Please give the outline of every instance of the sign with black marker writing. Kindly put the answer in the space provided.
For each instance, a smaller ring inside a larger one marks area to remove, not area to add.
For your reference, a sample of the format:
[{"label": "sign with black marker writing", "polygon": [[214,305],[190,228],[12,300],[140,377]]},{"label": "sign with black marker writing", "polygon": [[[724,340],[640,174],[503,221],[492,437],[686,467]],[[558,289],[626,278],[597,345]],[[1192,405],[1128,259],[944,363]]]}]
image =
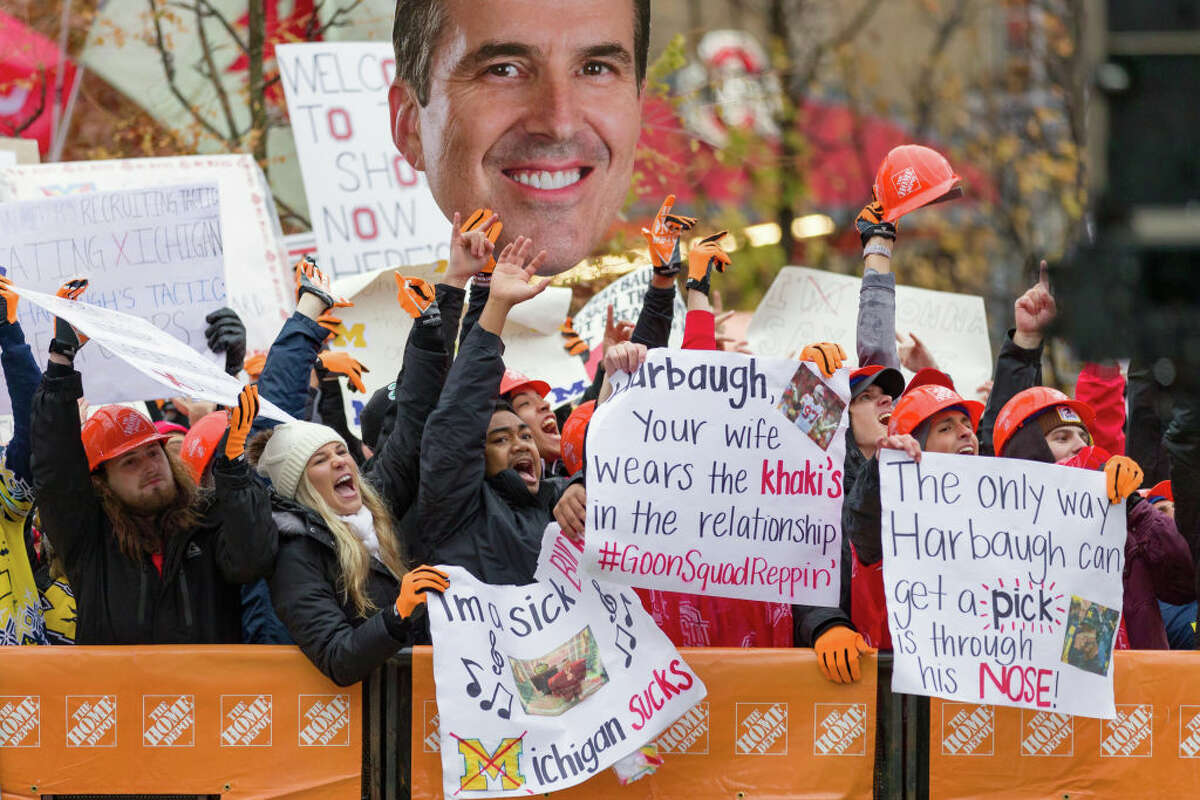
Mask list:
[{"label": "sign with black marker writing", "polygon": [[[215,182],[186,185],[72,194],[57,198],[0,204],[0,263],[17,287],[53,294],[63,282],[80,276],[90,280],[82,301],[141,318],[196,351],[205,352],[205,314],[227,304],[219,194]],[[76,362],[85,377],[88,401],[93,404],[163,397],[163,389],[98,348],[84,348]],[[43,366],[53,334],[53,316],[33,302],[19,305],[19,320],[35,356]],[[10,399],[1,392],[0,410],[8,411]]]},{"label": "sign with black marker writing", "polygon": [[810,363],[713,351],[691,351],[655,348],[637,373],[612,375],[613,395],[599,406],[587,433],[587,528],[585,565],[589,574],[620,583],[671,591],[796,604],[837,605],[840,585],[842,478],[849,388],[845,368],[826,381]]},{"label": "sign with black marker writing", "polygon": [[[450,225],[433,200],[424,173],[416,171],[395,147],[388,109],[388,89],[395,76],[395,58],[391,42],[316,42],[280,44],[275,50],[304,181],[312,226],[317,241],[320,266],[334,278],[371,272],[380,268],[427,264],[448,257]],[[459,209],[465,218],[473,209]]]},{"label": "sign with black marker writing", "polygon": [[1013,706],[1063,714],[1108,718],[1115,717],[1111,656],[1121,622],[1126,529],[1125,504],[1110,504],[1102,472],[1021,460],[923,453],[919,464],[900,451],[885,450],[880,453],[883,572],[894,653],[893,691],[985,704]]},{"label": "sign with black marker writing", "polygon": [[564,789],[584,781],[648,743],[706,696],[704,685],[654,623],[631,590],[585,577],[579,569],[580,549],[551,524],[544,538],[535,583],[523,586],[494,586],[482,583],[461,568],[446,567],[451,587],[443,595],[431,594],[427,602],[434,647],[434,666],[445,797],[490,797],[523,796]]}]

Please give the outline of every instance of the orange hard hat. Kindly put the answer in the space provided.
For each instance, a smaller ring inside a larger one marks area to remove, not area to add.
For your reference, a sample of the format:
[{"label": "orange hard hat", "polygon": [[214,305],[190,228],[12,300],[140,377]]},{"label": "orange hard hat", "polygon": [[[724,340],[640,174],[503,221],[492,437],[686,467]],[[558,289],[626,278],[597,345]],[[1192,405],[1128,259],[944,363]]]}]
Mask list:
[{"label": "orange hard hat", "polygon": [[884,159],[877,172],[874,188],[876,198],[884,208],[883,219],[887,222],[894,222],[905,214],[927,205],[962,196],[961,179],[953,170],[946,158],[931,148],[910,144],[897,147],[891,150]]},{"label": "orange hard hat", "polygon": [[576,474],[584,465],[584,447],[587,428],[595,410],[595,401],[588,401],[576,407],[571,413],[563,425],[561,443],[561,456],[565,467],[570,475]]},{"label": "orange hard hat", "polygon": [[183,440],[180,456],[195,482],[199,484],[206,468],[212,459],[220,441],[229,425],[228,413],[224,410],[212,411],[203,417],[188,431]]},{"label": "orange hard hat", "polygon": [[152,422],[143,414],[129,407],[117,405],[101,406],[81,427],[81,436],[90,471],[95,471],[105,462],[149,443],[166,441],[169,437],[158,432]]},{"label": "orange hard hat", "polygon": [[905,393],[897,402],[888,423],[888,435],[911,434],[924,422],[939,412],[959,405],[966,410],[971,422],[972,430],[976,429],[984,410],[984,405],[977,401],[964,399],[957,392],[937,384],[925,384]]},{"label": "orange hard hat", "polygon": [[1045,410],[1058,406],[1064,406],[1075,412],[1090,434],[1095,429],[1095,413],[1088,404],[1070,398],[1061,391],[1049,387],[1037,386],[1022,391],[1011,398],[1001,409],[997,417],[993,432],[994,453],[998,456],[1003,456],[1004,447],[1018,429],[1027,421]]},{"label": "orange hard hat", "polygon": [[501,380],[499,395],[506,396],[523,390],[532,390],[540,397],[545,397],[551,390],[550,385],[544,381],[530,379],[518,371],[511,369],[506,369]]}]

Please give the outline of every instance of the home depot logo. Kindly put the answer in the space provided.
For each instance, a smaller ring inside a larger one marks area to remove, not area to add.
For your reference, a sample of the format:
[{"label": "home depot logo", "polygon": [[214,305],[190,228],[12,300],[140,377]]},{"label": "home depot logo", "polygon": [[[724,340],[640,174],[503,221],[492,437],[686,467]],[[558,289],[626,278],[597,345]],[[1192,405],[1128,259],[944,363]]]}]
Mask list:
[{"label": "home depot logo", "polygon": [[193,746],[195,742],[195,695],[143,695],[143,745],[149,747],[186,747]]},{"label": "home depot logo", "polygon": [[710,715],[708,702],[701,702],[691,708],[665,731],[660,736],[656,743],[660,753],[685,754],[709,754],[709,744]]},{"label": "home depot logo", "polygon": [[861,756],[866,755],[867,709],[865,704],[814,703],[814,755],[825,756],[837,756],[844,755]]},{"label": "home depot logo", "polygon": [[942,754],[954,756],[975,755],[992,755],[994,751],[994,709],[990,706],[947,702],[942,704]]},{"label": "home depot logo", "polygon": [[1074,736],[1074,724],[1072,715],[1022,710],[1022,720],[1020,752],[1022,756],[1073,756]]},{"label": "home depot logo", "polygon": [[299,695],[299,718],[300,722],[299,739],[300,746],[350,746],[350,738],[351,705],[349,694],[337,695]]},{"label": "home depot logo", "polygon": [[1111,720],[1104,720],[1100,745],[1101,757],[1152,757],[1153,708],[1150,704],[1116,705],[1116,717]]},{"label": "home depot logo", "polygon": [[735,731],[735,755],[786,755],[788,750],[788,703],[735,703],[736,726]]},{"label": "home depot logo", "polygon": [[221,722],[220,745],[224,747],[271,746],[272,740],[273,697],[269,695],[221,695]]},{"label": "home depot logo", "polygon": [[17,748],[26,747],[33,748],[40,747],[40,729],[41,715],[40,696],[0,696],[0,747]]},{"label": "home depot logo", "polygon": [[436,701],[424,700],[424,733],[422,741],[424,753],[440,753],[440,718],[437,708]]},{"label": "home depot logo", "polygon": [[66,747],[117,747],[117,697],[113,695],[101,696],[66,696]]},{"label": "home depot logo", "polygon": [[912,167],[907,167],[892,177],[893,182],[896,188],[898,197],[903,198],[912,192],[922,187],[915,171]]},{"label": "home depot logo", "polygon": [[1200,758],[1200,706],[1182,705],[1179,709],[1180,728],[1179,739],[1179,758]]}]

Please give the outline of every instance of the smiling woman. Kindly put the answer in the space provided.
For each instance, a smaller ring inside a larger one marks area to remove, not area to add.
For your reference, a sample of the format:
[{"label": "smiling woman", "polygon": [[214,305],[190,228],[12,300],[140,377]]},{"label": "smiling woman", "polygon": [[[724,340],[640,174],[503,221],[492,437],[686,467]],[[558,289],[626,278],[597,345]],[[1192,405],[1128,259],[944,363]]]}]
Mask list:
[{"label": "smiling woman", "polygon": [[[491,0],[485,4],[462,0],[401,0],[397,5],[393,37],[397,59],[397,80],[388,94],[394,142],[413,167],[426,173],[434,198],[449,218],[454,209],[484,206],[497,210],[505,221],[505,237],[519,233],[533,239],[548,252],[539,274],[558,274],[592,253],[612,224],[629,188],[641,119],[641,89],[644,80],[649,33],[649,0]],[[553,14],[555,25],[546,25],[547,14]]]}]

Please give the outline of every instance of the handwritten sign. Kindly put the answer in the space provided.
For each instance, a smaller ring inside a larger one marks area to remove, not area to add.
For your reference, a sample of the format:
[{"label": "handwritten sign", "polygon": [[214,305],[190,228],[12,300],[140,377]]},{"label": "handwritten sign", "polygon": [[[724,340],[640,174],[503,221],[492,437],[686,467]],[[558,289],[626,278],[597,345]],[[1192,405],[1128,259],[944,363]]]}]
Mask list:
[{"label": "handwritten sign", "polygon": [[[246,326],[249,348],[267,350],[294,306],[292,273],[280,243],[281,232],[272,197],[262,172],[250,154],[66,162],[0,168],[0,200],[11,202],[80,195],[95,192],[216,183],[220,197],[220,226],[224,257],[224,303],[236,309]],[[201,317],[215,306],[198,308]],[[167,327],[171,335],[182,336],[181,331]],[[203,340],[190,343],[203,347]]]},{"label": "handwritten sign", "polygon": [[[615,320],[626,320],[636,322],[641,312],[646,292],[653,274],[653,267],[648,265],[622,276],[592,297],[572,318],[576,332],[593,348],[599,347],[602,343],[607,317],[607,306],[613,305]],[[682,343],[686,314],[686,306],[677,290],[675,297],[669,345],[678,348]]]},{"label": "handwritten sign", "polygon": [[[221,223],[218,187],[212,183],[68,195],[60,198],[0,204],[0,262],[18,287],[53,293],[64,281],[81,276],[90,279],[85,301],[142,318],[197,350],[204,350],[205,314],[227,303],[223,260],[225,243]],[[89,401],[96,403],[149,398],[161,395],[161,387],[118,365],[116,369],[98,347],[81,351],[77,365],[89,378]],[[35,304],[20,304],[19,319],[35,355],[44,366],[49,341],[53,338],[53,317]],[[2,397],[0,409],[8,410],[8,397]]]},{"label": "handwritten sign", "polygon": [[[117,362],[108,367],[108,374],[90,374],[81,368],[88,405],[135,400],[143,396],[184,396],[235,406],[242,384],[183,343],[160,330],[142,318],[79,301],[72,301],[17,286],[16,291],[23,299],[68,322],[91,339],[83,351],[101,347],[132,369],[113,369]],[[110,379],[114,373],[124,377],[119,384],[131,387],[125,393],[115,388],[113,397],[98,401],[92,385]],[[260,398],[262,415],[283,422],[291,421],[292,417],[264,398]],[[143,395],[134,387],[139,373],[151,382],[150,395]]]},{"label": "handwritten sign", "polygon": [[764,359],[732,353],[683,351],[654,348],[638,372],[613,376],[614,394],[598,408],[588,431],[587,572],[604,580],[679,592],[812,605],[836,605],[839,599],[842,484],[848,384],[847,372],[843,369],[826,382],[811,364],[781,359]]},{"label": "handwritten sign", "polygon": [[[861,278],[803,267],[784,267],[780,272],[759,305],[747,330],[748,341],[754,352],[766,356],[785,356],[814,342],[832,341],[841,343],[848,353],[853,354],[856,340],[857,312]],[[991,378],[993,364],[983,299],[978,296],[928,290],[909,286],[896,286],[896,327],[900,333],[913,332],[928,345],[942,370],[950,374],[963,396],[970,396],[975,388]]]},{"label": "handwritten sign", "polygon": [[551,524],[544,536],[536,583],[523,586],[493,586],[481,583],[460,567],[448,567],[450,590],[429,598],[428,609],[434,645],[434,664],[444,789],[446,797],[492,797],[521,796],[564,789],[582,782],[648,743],[706,696],[704,685],[653,622],[633,592],[583,576],[579,569],[580,549]]},{"label": "handwritten sign", "polygon": [[[388,113],[388,88],[395,77],[395,61],[391,42],[323,42],[278,45],[275,50],[288,107],[322,267],[334,277],[370,272],[381,268],[423,264],[446,258],[449,251],[449,224],[432,197],[424,174],[413,169],[396,148],[391,136],[393,126]],[[466,215],[473,209],[460,209]]]},{"label": "handwritten sign", "polygon": [[1012,706],[1062,714],[1109,718],[1115,716],[1111,656],[1118,630],[1123,599],[1125,505],[1108,503],[1103,472],[1018,460],[924,453],[919,465],[899,451],[886,450],[880,456],[883,562],[889,626],[895,651],[893,691],[985,704]]}]

